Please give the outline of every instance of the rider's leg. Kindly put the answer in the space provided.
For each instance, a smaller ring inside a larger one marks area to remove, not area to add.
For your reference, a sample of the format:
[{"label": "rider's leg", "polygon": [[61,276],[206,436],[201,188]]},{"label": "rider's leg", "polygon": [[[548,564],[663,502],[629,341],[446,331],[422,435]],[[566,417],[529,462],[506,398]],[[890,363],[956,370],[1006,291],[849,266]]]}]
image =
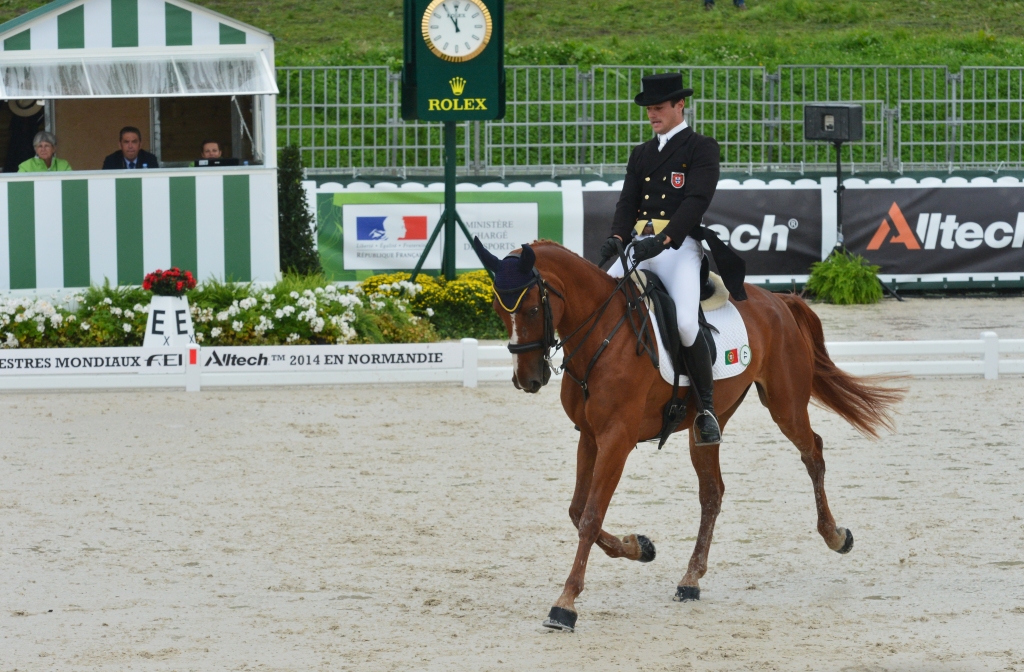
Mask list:
[{"label": "rider's leg", "polygon": [[667,252],[653,258],[654,263],[662,260],[657,269],[652,269],[661,276],[676,304],[677,321],[683,346],[683,356],[694,392],[701,402],[701,408],[694,424],[694,437],[697,446],[718,444],[721,440],[721,432],[713,408],[713,383],[711,351],[703,333],[699,330],[698,313],[700,298],[700,268],[703,252],[700,242],[688,237],[680,248],[672,253]]}]

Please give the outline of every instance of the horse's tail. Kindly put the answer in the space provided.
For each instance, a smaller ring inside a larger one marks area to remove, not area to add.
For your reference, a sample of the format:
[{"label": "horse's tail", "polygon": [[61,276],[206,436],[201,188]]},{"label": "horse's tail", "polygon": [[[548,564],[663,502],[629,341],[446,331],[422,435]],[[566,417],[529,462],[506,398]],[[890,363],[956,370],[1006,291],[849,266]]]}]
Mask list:
[{"label": "horse's tail", "polygon": [[892,407],[903,399],[907,388],[896,388],[880,385],[900,378],[891,376],[875,376],[857,377],[843,371],[834,364],[827,351],[821,322],[818,317],[800,297],[792,294],[778,294],[779,298],[788,306],[813,354],[814,368],[812,387],[812,399],[837,413],[865,435],[878,438],[878,427],[894,430]]}]

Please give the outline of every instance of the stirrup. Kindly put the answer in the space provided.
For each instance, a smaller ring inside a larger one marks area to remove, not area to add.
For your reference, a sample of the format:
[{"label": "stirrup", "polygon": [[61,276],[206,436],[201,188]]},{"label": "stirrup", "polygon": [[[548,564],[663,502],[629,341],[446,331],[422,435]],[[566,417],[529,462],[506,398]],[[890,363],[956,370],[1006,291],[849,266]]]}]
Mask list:
[{"label": "stirrup", "polygon": [[722,439],[720,427],[716,416],[711,411],[705,410],[698,413],[695,419],[693,427],[695,446],[707,446],[720,444]]}]

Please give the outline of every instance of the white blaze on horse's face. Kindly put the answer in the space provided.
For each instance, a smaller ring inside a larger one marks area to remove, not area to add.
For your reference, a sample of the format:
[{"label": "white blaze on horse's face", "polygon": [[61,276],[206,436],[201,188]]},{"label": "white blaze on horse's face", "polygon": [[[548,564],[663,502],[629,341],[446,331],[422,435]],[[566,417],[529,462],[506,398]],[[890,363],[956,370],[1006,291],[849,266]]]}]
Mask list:
[{"label": "white blaze on horse's face", "polygon": [[[516,324],[516,315],[512,312],[510,315],[511,324],[510,337],[510,344],[515,344],[519,343],[519,339]],[[518,357],[516,354],[512,354],[512,365],[514,374],[518,367]]]}]

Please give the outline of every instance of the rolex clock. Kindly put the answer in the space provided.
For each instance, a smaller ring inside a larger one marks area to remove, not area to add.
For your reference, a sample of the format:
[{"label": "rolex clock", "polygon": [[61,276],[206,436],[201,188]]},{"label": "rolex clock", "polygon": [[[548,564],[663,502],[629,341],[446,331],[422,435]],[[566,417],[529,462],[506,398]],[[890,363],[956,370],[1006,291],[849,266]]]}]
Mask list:
[{"label": "rolex clock", "polygon": [[504,0],[405,0],[404,27],[404,65],[402,75],[402,118],[435,121],[489,120],[504,117],[505,93],[503,58],[503,41]]}]

